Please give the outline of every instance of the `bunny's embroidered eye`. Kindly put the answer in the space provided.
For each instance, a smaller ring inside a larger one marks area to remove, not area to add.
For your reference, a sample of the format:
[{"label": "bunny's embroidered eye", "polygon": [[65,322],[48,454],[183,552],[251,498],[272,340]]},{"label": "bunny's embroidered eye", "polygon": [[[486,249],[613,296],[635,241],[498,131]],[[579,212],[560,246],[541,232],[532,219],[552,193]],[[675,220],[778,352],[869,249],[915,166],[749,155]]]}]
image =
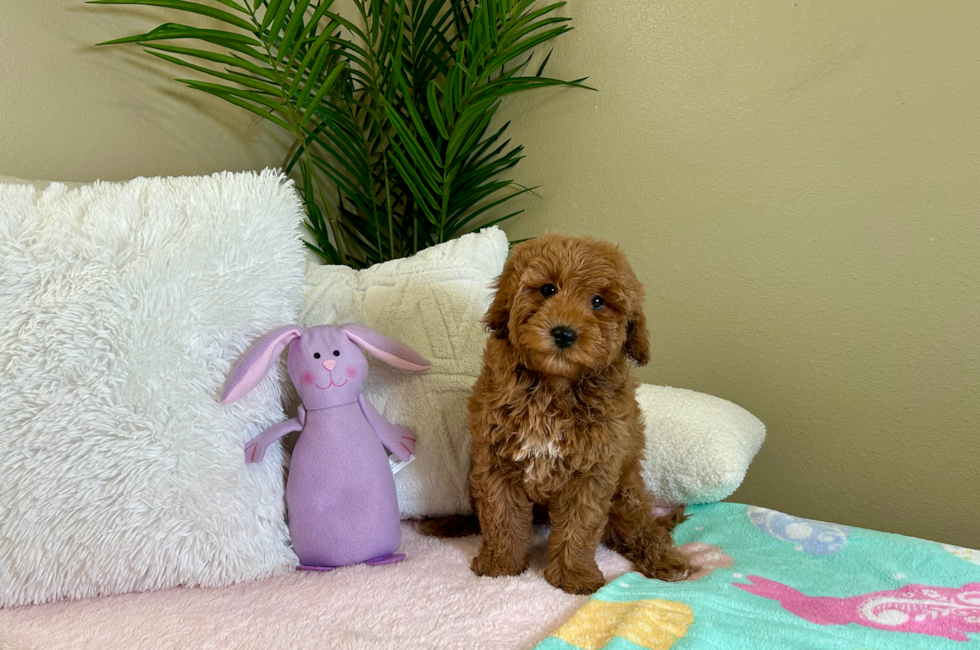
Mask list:
[{"label": "bunny's embroidered eye", "polygon": [[321,357],[320,353],[317,352],[313,355],[315,359],[319,359]]},{"label": "bunny's embroidered eye", "polygon": [[340,351],[338,350],[334,350],[333,352],[333,356],[338,357],[340,356]]}]

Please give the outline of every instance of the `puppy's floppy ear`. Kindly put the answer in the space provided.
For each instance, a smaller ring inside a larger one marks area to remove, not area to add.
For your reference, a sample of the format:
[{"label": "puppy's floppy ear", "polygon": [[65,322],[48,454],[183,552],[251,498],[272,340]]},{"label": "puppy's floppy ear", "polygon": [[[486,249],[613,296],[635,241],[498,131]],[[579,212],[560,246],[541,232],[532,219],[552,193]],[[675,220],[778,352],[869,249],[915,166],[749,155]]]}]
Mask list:
[{"label": "puppy's floppy ear", "polygon": [[512,279],[514,272],[512,263],[508,262],[500,275],[494,282],[495,296],[483,319],[484,325],[488,332],[500,339],[507,339],[509,335],[507,324],[509,320],[510,310],[514,295],[514,283]]},{"label": "puppy's floppy ear", "polygon": [[623,350],[626,356],[638,366],[644,366],[650,361],[649,339],[645,315],[639,305],[628,315],[626,339]]},{"label": "puppy's floppy ear", "polygon": [[630,360],[638,366],[644,366],[649,362],[650,358],[649,338],[647,330],[647,322],[642,307],[645,290],[628,264],[624,275],[629,279],[626,283],[630,297],[627,315],[627,325],[626,340],[623,347],[623,351]]},{"label": "puppy's floppy ear", "polygon": [[534,239],[520,244],[513,248],[505,264],[501,273],[494,281],[495,295],[491,305],[484,317],[483,322],[487,330],[497,338],[506,340],[509,335],[508,324],[513,303],[519,288],[519,284],[528,256],[533,254]]}]

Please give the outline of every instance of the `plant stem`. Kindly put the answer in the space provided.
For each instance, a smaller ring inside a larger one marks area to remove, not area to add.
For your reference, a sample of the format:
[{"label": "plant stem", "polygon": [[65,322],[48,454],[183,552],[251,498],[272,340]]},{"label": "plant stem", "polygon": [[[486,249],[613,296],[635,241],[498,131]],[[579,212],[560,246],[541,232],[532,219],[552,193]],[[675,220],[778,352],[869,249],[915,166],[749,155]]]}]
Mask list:
[{"label": "plant stem", "polygon": [[442,204],[440,212],[440,222],[438,234],[438,244],[444,241],[444,232],[445,224],[448,218],[448,208],[451,189],[455,174],[455,171],[447,173],[443,180],[442,199]]},{"label": "plant stem", "polygon": [[[388,221],[389,247],[391,259],[395,259],[394,242],[393,214],[390,193],[389,178],[389,174],[387,162],[387,151],[385,147],[382,152],[382,160],[384,169],[385,183],[385,193]],[[380,237],[379,239],[379,249],[380,247]]]}]

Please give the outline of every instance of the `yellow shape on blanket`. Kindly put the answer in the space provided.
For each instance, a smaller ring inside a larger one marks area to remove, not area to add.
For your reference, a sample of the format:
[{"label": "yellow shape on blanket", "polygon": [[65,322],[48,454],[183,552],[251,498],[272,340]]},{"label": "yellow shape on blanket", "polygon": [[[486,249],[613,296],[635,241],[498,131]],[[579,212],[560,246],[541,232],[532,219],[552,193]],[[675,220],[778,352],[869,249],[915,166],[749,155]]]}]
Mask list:
[{"label": "yellow shape on blanket", "polygon": [[980,565],[980,551],[951,545],[943,544],[943,548],[949,552],[962,559],[966,560],[975,564]]},{"label": "yellow shape on blanket", "polygon": [[607,645],[613,636],[619,636],[643,648],[651,650],[666,650],[685,635],[694,618],[693,613],[689,606],[680,602],[655,599],[624,602],[611,602],[592,599],[551,635],[585,650],[599,650]]}]

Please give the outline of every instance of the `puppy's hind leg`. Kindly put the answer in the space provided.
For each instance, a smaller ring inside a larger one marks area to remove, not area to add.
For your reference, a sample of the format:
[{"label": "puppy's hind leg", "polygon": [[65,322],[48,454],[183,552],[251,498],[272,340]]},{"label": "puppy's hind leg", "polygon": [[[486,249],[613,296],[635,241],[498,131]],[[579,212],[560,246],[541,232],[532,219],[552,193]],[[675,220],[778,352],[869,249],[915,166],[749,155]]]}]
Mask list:
[{"label": "puppy's hind leg", "polygon": [[653,512],[653,501],[643,482],[638,461],[632,461],[627,467],[622,477],[619,490],[613,498],[603,540],[612,548],[634,563],[639,571],[647,577],[668,581],[680,581],[688,577],[693,571],[686,557],[673,546],[672,532],[675,526],[684,521],[683,506],[676,506],[671,513],[657,518]]}]

